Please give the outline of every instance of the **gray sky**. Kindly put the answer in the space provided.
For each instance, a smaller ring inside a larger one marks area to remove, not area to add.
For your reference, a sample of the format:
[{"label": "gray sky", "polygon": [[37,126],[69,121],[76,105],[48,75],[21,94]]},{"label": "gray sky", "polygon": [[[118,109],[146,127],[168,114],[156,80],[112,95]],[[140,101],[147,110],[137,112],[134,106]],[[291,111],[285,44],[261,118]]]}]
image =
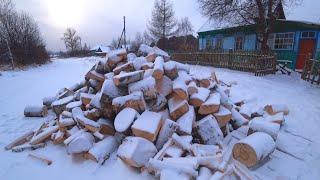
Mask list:
[{"label": "gray sky", "polygon": [[[78,31],[84,42],[86,42],[91,46],[99,44],[107,45],[111,42],[112,38],[120,36],[122,28],[122,17],[126,15],[127,21],[128,38],[134,38],[135,32],[143,32],[146,28],[146,24],[150,18],[153,5],[153,0],[14,0],[17,8],[31,14],[39,24],[42,35],[43,34],[48,50],[64,50],[63,42],[60,40],[64,31],[68,27],[73,27]],[[196,0],[173,0],[174,7],[177,18],[189,17],[196,31],[206,22],[206,18],[202,17],[199,11],[198,5]],[[303,20],[316,22],[320,22],[320,11],[318,10],[320,6],[320,0],[305,0],[302,4],[286,12],[288,20]]]}]

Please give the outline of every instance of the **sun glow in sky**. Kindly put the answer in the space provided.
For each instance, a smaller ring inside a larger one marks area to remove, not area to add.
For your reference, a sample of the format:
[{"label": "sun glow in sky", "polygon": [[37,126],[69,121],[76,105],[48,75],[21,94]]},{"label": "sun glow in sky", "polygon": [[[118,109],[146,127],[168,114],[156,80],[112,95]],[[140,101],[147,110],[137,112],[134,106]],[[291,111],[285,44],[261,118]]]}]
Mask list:
[{"label": "sun glow in sky", "polygon": [[77,25],[83,20],[85,12],[85,9],[87,1],[85,0],[47,0],[47,2],[49,17],[50,21],[56,26],[63,28],[70,27]]}]

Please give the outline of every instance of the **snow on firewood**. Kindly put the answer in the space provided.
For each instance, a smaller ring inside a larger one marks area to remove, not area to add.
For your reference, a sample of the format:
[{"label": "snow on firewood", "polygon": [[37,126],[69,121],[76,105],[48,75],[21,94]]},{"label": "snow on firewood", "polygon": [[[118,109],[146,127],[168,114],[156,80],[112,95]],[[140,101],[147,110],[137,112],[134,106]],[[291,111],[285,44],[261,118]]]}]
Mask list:
[{"label": "snow on firewood", "polygon": [[48,111],[47,106],[43,105],[41,106],[26,106],[24,110],[24,115],[27,117],[45,117],[48,113]]},{"label": "snow on firewood", "polygon": [[188,85],[187,91],[189,95],[191,95],[198,92],[198,88],[195,81],[191,81]]},{"label": "snow on firewood", "polygon": [[211,170],[205,167],[200,167],[199,172],[199,176],[195,179],[198,180],[209,180],[212,175],[212,174]]},{"label": "snow on firewood", "polygon": [[114,74],[116,75],[121,74],[119,73],[123,71],[127,72],[131,72],[135,70],[134,67],[133,62],[128,62],[124,64],[116,67],[116,68],[113,69]]},{"label": "snow on firewood", "polygon": [[186,72],[188,71],[183,70],[179,70],[178,73],[178,77],[185,81],[186,84],[188,84],[193,80],[191,76]]},{"label": "snow on firewood", "polygon": [[85,75],[85,78],[90,79],[91,79],[103,82],[105,79],[104,75],[99,73],[94,70],[90,71]]},{"label": "snow on firewood", "polygon": [[169,119],[165,119],[163,124],[159,133],[159,135],[156,142],[156,146],[159,151],[163,146],[169,139],[178,128],[178,124],[175,122]]},{"label": "snow on firewood", "polygon": [[179,172],[173,169],[163,169],[162,171],[161,169],[160,175],[160,179],[163,180],[170,180],[174,179],[185,180],[189,180],[190,178],[191,177],[187,175],[187,174]]},{"label": "snow on firewood", "polygon": [[233,158],[238,161],[242,163],[248,167],[252,167],[256,165],[260,162],[262,161],[270,155],[275,149],[276,144],[271,136],[265,133],[261,132],[256,132],[241,140],[233,146]]},{"label": "snow on firewood", "polygon": [[68,142],[67,148],[67,152],[70,154],[80,153],[88,151],[93,147],[94,142],[94,138],[92,134],[87,132],[80,132],[74,139],[73,138],[69,144]]},{"label": "snow on firewood", "polygon": [[58,122],[58,124],[60,128],[63,127],[67,127],[75,125],[77,123],[73,120],[75,119],[69,118],[60,118]]},{"label": "snow on firewood", "polygon": [[107,78],[104,82],[102,89],[102,97],[100,97],[108,100],[111,101],[113,100],[111,99],[121,96],[120,92],[118,88],[115,84],[113,80],[108,79]]},{"label": "snow on firewood", "polygon": [[85,117],[82,111],[79,107],[75,107],[77,108],[72,109],[73,118],[79,123],[85,127],[89,130],[93,132],[95,132],[99,130],[100,126],[100,124],[96,122]]},{"label": "snow on firewood", "polygon": [[284,118],[284,114],[285,113],[282,112],[278,113],[274,115],[267,115],[264,119],[265,121],[270,122],[276,123],[281,125],[283,124],[285,120]]},{"label": "snow on firewood", "polygon": [[120,74],[113,77],[113,80],[116,86],[120,86],[127,85],[131,83],[136,82],[142,80],[144,76],[144,71],[142,70],[138,70],[140,71],[128,72],[129,73],[124,72],[120,73]]},{"label": "snow on firewood", "polygon": [[182,149],[187,151],[190,152],[191,150],[191,144],[186,142],[184,139],[175,133],[172,135],[172,139],[174,143],[175,144],[182,148]]},{"label": "snow on firewood", "polygon": [[112,104],[117,112],[119,112],[123,109],[127,107],[133,108],[134,109],[139,112],[143,112],[146,108],[146,104],[144,99],[143,94],[141,91],[136,91],[126,96],[122,96],[115,98],[112,100]]},{"label": "snow on firewood", "polygon": [[175,79],[178,75],[178,70],[175,62],[173,61],[168,61],[170,62],[166,62],[164,65],[164,71],[167,76],[171,79]]},{"label": "snow on firewood", "polygon": [[168,104],[170,115],[173,120],[177,120],[179,118],[187,112],[188,112],[189,108],[188,102],[186,100],[179,98],[181,97],[175,96],[168,100]]},{"label": "snow on firewood", "polygon": [[51,108],[51,104],[58,99],[54,96],[48,96],[50,97],[46,97],[42,99],[43,101],[43,105],[47,106],[48,109]]},{"label": "snow on firewood", "polygon": [[261,120],[262,119],[257,119],[255,118],[249,122],[249,134],[256,132],[263,132],[269,134],[275,141],[277,138],[278,134],[280,130],[280,125],[275,123],[270,122]]},{"label": "snow on firewood", "polygon": [[75,100],[79,101],[80,99],[81,92],[82,93],[88,93],[89,89],[88,86],[86,86],[76,91],[74,95]]},{"label": "snow on firewood", "polygon": [[218,112],[220,105],[220,94],[218,93],[213,93],[211,94],[210,94],[209,98],[201,105],[199,110],[199,114],[206,115]]},{"label": "snow on firewood", "polygon": [[194,107],[189,105],[189,108],[187,112],[183,115],[176,121],[179,126],[178,131],[179,134],[182,134],[191,135],[193,126],[194,126],[196,118],[196,116],[195,112]]},{"label": "snow on firewood", "polygon": [[59,130],[58,132],[54,133],[51,135],[51,139],[52,139],[54,144],[59,144],[63,143],[63,142],[65,139],[64,135],[65,137],[65,132]]},{"label": "snow on firewood", "polygon": [[232,115],[231,111],[224,107],[225,106],[220,106],[219,110],[218,112],[213,114],[217,120],[220,127],[223,127],[227,125],[227,124],[231,119]]},{"label": "snow on firewood", "polygon": [[218,147],[220,146],[214,145],[210,145],[196,144],[192,144],[191,147],[191,152],[192,152],[194,156],[198,157],[209,156],[213,156],[217,155],[218,152],[221,152],[220,148]]},{"label": "snow on firewood", "polygon": [[130,53],[128,54],[127,55],[127,60],[130,62],[134,60],[136,58],[137,58],[136,54],[134,53]]},{"label": "snow on firewood", "polygon": [[66,105],[74,100],[74,96],[70,96],[66,97],[62,99],[57,100],[52,103],[52,107],[53,111],[57,114],[61,114],[65,109],[66,111]]},{"label": "snow on firewood", "polygon": [[124,139],[122,143],[119,147],[117,153],[118,157],[128,165],[134,167],[141,167],[145,166],[148,162],[150,158],[154,157],[157,152],[157,150],[154,144],[146,139],[139,137],[133,137],[129,136]]},{"label": "snow on firewood", "polygon": [[158,56],[155,61],[154,64],[154,66],[153,77],[157,80],[162,78],[164,74],[164,59],[162,57]]},{"label": "snow on firewood", "polygon": [[151,111],[158,112],[163,110],[167,104],[167,100],[166,97],[165,97],[161,94],[156,94],[156,98],[154,99],[149,99],[147,102],[147,106],[149,111]]},{"label": "snow on firewood", "polygon": [[142,53],[149,54],[150,53],[154,53],[154,49],[151,47],[145,44],[141,44],[139,48],[139,51]]},{"label": "snow on firewood", "polygon": [[142,137],[149,140],[149,141],[154,142],[156,139],[159,132],[161,126],[161,122],[162,116],[161,114],[149,111],[146,111],[140,115],[136,121],[135,120],[132,126],[131,125],[132,132],[135,136]]},{"label": "snow on firewood", "polygon": [[118,142],[114,136],[109,136],[104,139],[93,145],[93,147],[89,150],[88,155],[91,160],[95,161],[100,164],[102,164],[105,160],[109,158],[112,153],[117,149],[119,145]]},{"label": "snow on firewood", "polygon": [[66,105],[66,109],[67,111],[71,111],[73,108],[82,106],[82,101],[73,101],[75,102],[71,102]]},{"label": "snow on firewood", "polygon": [[55,132],[58,131],[59,127],[60,126],[50,126],[52,127],[48,127],[44,129],[43,130],[43,131],[37,135],[33,136],[34,137],[30,140],[30,144],[32,145],[35,145],[41,143],[47,139],[49,137]]},{"label": "snow on firewood", "polygon": [[142,64],[141,69],[144,70],[153,69],[154,67],[154,63],[150,62]]},{"label": "snow on firewood", "polygon": [[168,60],[170,57],[168,53],[159,48],[155,46],[154,45],[153,49],[156,55],[159,56],[163,57],[165,60]]},{"label": "snow on firewood", "polygon": [[114,125],[112,121],[108,119],[101,118],[96,122],[101,125],[99,126],[101,127],[99,131],[101,134],[106,135],[113,135],[115,134],[115,130]]},{"label": "snow on firewood", "polygon": [[146,78],[137,82],[129,84],[128,89],[129,93],[132,93],[138,91],[142,91],[146,99],[152,99],[156,97],[156,82],[154,78],[153,77],[149,77],[147,78]]},{"label": "snow on firewood", "polygon": [[166,77],[168,76],[163,76],[163,78],[156,81],[156,88],[159,93],[166,97],[167,96],[170,94],[171,94],[173,87],[173,83],[170,78]]},{"label": "snow on firewood", "polygon": [[272,115],[274,115],[278,113],[282,112],[285,114],[283,115],[288,115],[289,113],[289,109],[287,105],[283,104],[273,104],[265,106],[264,110],[269,114]]},{"label": "snow on firewood", "polygon": [[196,157],[176,157],[178,158],[165,157],[164,159],[163,157],[163,162],[179,164],[186,166],[191,167],[195,169],[198,169],[199,165],[198,160]]},{"label": "snow on firewood", "polygon": [[222,144],[221,143],[223,139],[223,134],[214,116],[210,115],[207,116],[199,121],[198,121],[196,126],[198,133],[201,137],[205,144],[211,145],[220,144]]},{"label": "snow on firewood", "polygon": [[181,157],[185,151],[179,146],[177,145],[172,145],[166,149],[165,154],[166,157],[170,157],[174,158],[177,157]]},{"label": "snow on firewood", "polygon": [[206,101],[210,94],[210,90],[207,89],[202,87],[199,87],[198,90],[198,92],[191,95],[190,98],[189,103],[194,106],[197,107],[199,107]]},{"label": "snow on firewood", "polygon": [[147,60],[145,57],[139,57],[135,58],[132,62],[133,62],[134,69],[137,71],[142,69],[142,65],[149,62]]},{"label": "snow on firewood", "polygon": [[124,108],[123,110],[118,113],[114,121],[115,130],[122,133],[127,131],[131,126],[136,119],[140,116],[138,112],[134,109],[130,108]]},{"label": "snow on firewood", "polygon": [[188,99],[189,95],[188,94],[187,88],[188,88],[184,80],[178,77],[179,78],[176,78],[173,82],[173,90],[177,96],[178,95],[180,98],[184,99]]},{"label": "snow on firewood", "polygon": [[90,106],[96,108],[101,109],[101,100],[102,94],[103,93],[99,92],[98,93],[94,95],[95,96],[91,99],[90,104]]},{"label": "snow on firewood", "polygon": [[152,52],[148,53],[148,55],[146,57],[146,58],[148,62],[152,62],[153,63],[154,62],[156,58],[156,54],[153,52]]}]

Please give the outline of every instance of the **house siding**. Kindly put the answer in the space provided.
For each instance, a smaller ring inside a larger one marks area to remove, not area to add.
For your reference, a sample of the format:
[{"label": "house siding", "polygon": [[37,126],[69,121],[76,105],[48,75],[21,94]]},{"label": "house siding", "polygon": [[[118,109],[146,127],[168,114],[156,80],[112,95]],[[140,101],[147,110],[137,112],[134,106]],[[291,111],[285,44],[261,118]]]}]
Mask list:
[{"label": "house siding", "polygon": [[223,49],[234,49],[235,38],[233,37],[225,37],[223,41]]}]

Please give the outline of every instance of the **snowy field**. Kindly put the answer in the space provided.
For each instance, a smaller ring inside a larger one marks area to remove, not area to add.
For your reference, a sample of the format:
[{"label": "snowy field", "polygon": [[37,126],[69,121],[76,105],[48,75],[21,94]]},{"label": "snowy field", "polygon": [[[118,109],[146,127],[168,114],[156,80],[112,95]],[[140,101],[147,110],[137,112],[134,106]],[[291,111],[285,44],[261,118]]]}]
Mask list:
[{"label": "snowy field", "polygon": [[[15,153],[3,151],[5,145],[28,130],[38,126],[46,119],[36,118],[24,118],[23,111],[25,106],[31,104],[41,104],[43,97],[56,94],[59,89],[70,86],[82,80],[85,74],[95,62],[95,58],[86,58],[78,59],[71,59],[55,60],[51,63],[35,68],[30,68],[24,71],[3,72],[0,81],[1,86],[0,91],[0,179],[7,180],[26,179],[41,180],[74,179],[78,180],[87,179],[149,179],[153,177],[140,175],[138,171],[128,167],[113,155],[102,167],[91,161],[84,161],[80,158],[68,156],[64,147],[50,144],[44,148],[36,150],[35,152],[46,156],[53,160],[53,165],[47,166],[26,156],[28,152]],[[277,144],[283,152],[276,150],[271,156],[271,160],[265,163],[262,167],[255,169],[253,173],[262,179],[273,179],[282,178],[311,180],[320,178],[320,136],[319,132],[320,128],[320,87],[313,86],[301,80],[297,74],[289,76],[280,74],[261,77],[256,77],[252,74],[222,69],[215,69],[218,78],[228,83],[237,82],[231,89],[231,96],[238,97],[243,97],[259,107],[269,103],[282,103],[288,105],[290,112],[286,119],[286,123],[283,127],[278,137]],[[193,66],[192,71],[199,73],[208,73],[214,69],[207,67]]]}]

